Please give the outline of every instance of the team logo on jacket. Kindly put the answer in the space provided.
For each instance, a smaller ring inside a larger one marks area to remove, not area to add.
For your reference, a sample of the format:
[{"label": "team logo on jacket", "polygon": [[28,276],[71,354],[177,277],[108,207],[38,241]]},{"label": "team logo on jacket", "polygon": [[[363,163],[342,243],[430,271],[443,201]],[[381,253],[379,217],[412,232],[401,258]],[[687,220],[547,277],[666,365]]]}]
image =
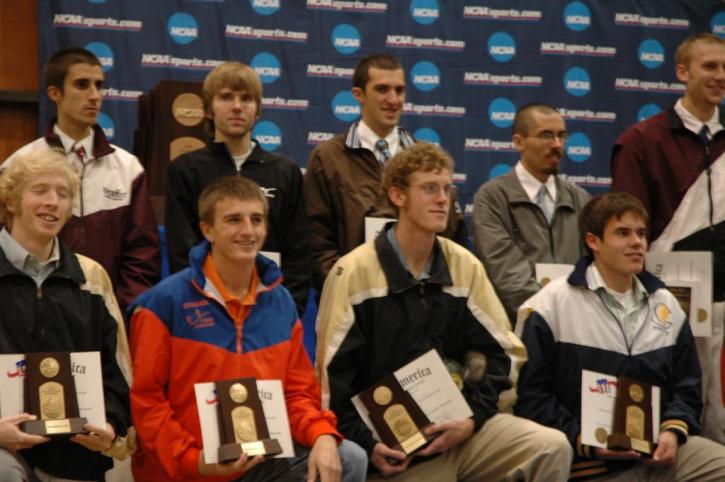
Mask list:
[{"label": "team logo on jacket", "polygon": [[278,189],[274,187],[268,188],[260,186],[260,188],[266,198],[274,199],[275,197],[275,191]]},{"label": "team logo on jacket", "polygon": [[103,187],[104,196],[110,200],[117,201],[121,201],[125,199],[127,194],[126,192],[120,189],[112,189],[105,187]]},{"label": "team logo on jacket", "polygon": [[660,327],[666,330],[672,325],[671,318],[671,311],[665,304],[659,303],[655,308],[655,316],[656,320]]},{"label": "team logo on jacket", "polygon": [[199,308],[195,308],[192,310],[187,311],[185,318],[188,325],[195,329],[211,327],[215,325],[214,318],[210,312]]}]

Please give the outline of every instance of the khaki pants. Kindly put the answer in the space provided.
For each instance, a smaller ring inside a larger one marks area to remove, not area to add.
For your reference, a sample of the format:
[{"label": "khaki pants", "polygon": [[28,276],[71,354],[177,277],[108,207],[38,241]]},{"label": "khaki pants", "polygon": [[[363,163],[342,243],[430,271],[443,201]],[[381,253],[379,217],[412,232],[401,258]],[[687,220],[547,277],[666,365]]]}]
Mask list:
[{"label": "khaki pants", "polygon": [[26,470],[22,463],[10,452],[0,447],[0,481],[5,482],[28,482],[30,479]]},{"label": "khaki pants", "polygon": [[670,467],[658,467],[639,464],[625,471],[612,475],[607,475],[593,479],[599,482],[719,482],[725,481],[725,446],[702,437],[696,436],[691,436],[686,443],[678,448],[676,464]]},{"label": "khaki pants", "polygon": [[[408,468],[405,472],[383,480],[397,482],[417,481],[446,482],[465,481],[470,482],[527,481],[556,482],[568,480],[572,455],[572,448],[562,432],[542,426],[534,422],[508,414],[497,414],[486,422],[481,429],[468,440],[431,460]],[[378,477],[367,480],[382,480]]]},{"label": "khaki pants", "polygon": [[702,391],[703,407],[701,435],[721,443],[725,443],[725,409],[723,405],[721,375],[721,352],[723,348],[723,318],[725,318],[724,302],[714,303],[713,311],[712,328],[713,333],[711,337],[696,337],[695,341],[702,372]]}]

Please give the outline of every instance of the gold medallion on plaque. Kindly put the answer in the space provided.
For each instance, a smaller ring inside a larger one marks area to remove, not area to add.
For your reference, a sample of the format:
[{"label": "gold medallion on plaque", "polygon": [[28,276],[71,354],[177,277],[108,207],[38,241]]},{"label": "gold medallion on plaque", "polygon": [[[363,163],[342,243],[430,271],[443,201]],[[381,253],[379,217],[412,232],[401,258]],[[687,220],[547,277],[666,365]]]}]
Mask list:
[{"label": "gold medallion on plaque", "polygon": [[169,145],[169,160],[172,161],[178,157],[188,152],[199,149],[205,146],[204,141],[192,136],[184,136],[174,139]]},{"label": "gold medallion on plaque", "polygon": [[625,432],[627,435],[636,439],[645,439],[645,412],[640,408],[634,405],[632,405],[626,408],[626,427]]},{"label": "gold medallion on plaque", "polygon": [[42,375],[47,378],[52,378],[56,376],[59,372],[60,368],[59,364],[57,360],[51,357],[47,357],[42,360],[39,366],[39,370]]},{"label": "gold medallion on plaque", "polygon": [[384,413],[383,418],[391,429],[398,441],[403,441],[417,432],[416,426],[405,408],[402,404],[395,404],[388,408]]},{"label": "gold medallion on plaque", "polygon": [[183,93],[176,97],[173,102],[171,108],[173,117],[178,123],[189,127],[197,125],[204,119],[204,112],[202,98],[193,93]]},{"label": "gold medallion on plaque", "polygon": [[608,436],[607,430],[601,427],[600,427],[596,429],[595,433],[595,437],[598,442],[602,443],[606,443]]},{"label": "gold medallion on plaque", "polygon": [[373,400],[379,405],[383,406],[389,404],[392,400],[393,397],[392,392],[389,388],[384,386],[379,386],[373,393]]},{"label": "gold medallion on plaque", "polygon": [[240,406],[235,408],[231,412],[231,416],[233,429],[236,443],[243,443],[252,442],[258,440],[255,419],[253,410],[245,406]]},{"label": "gold medallion on plaque", "polygon": [[39,387],[39,397],[41,412],[40,416],[41,420],[53,420],[65,418],[64,394],[64,390],[61,384],[54,382],[46,382]]},{"label": "gold medallion on plaque", "polygon": [[697,321],[699,322],[703,322],[707,319],[708,315],[707,311],[706,310],[702,308],[698,308],[697,313]]},{"label": "gold medallion on plaque", "polygon": [[644,399],[644,393],[643,389],[640,385],[636,384],[631,384],[629,388],[629,396],[634,402],[639,403]]},{"label": "gold medallion on plaque", "polygon": [[229,389],[229,398],[236,403],[242,403],[246,401],[248,396],[247,390],[242,383],[234,383]]}]

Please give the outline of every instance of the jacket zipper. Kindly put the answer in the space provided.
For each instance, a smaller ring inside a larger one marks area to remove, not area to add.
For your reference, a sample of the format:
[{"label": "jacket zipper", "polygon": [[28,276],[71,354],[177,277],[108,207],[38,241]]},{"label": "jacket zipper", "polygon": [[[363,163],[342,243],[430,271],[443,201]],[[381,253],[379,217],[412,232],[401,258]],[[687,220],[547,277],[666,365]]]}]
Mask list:
[{"label": "jacket zipper", "polygon": [[219,302],[216,298],[208,296],[204,291],[204,290],[199,287],[196,282],[192,280],[192,284],[194,287],[204,298],[209,299],[214,303],[218,304],[224,311],[235,326],[236,334],[236,354],[243,354],[242,347],[242,326],[241,319],[238,323],[231,315],[224,304]]},{"label": "jacket zipper", "polygon": [[[627,349],[628,356],[632,356],[632,347],[637,336],[641,330],[641,327],[634,335],[631,346],[627,341],[626,335],[622,324],[619,320],[609,308],[602,298],[602,296],[599,292],[595,292],[599,298],[601,303],[610,315],[615,321],[620,329],[621,335],[622,333],[624,343]],[[647,303],[647,313],[644,322],[646,323],[650,316],[650,303],[648,298]]]},{"label": "jacket zipper", "polygon": [[79,205],[80,213],[80,217],[84,217],[84,195],[83,191],[84,179],[85,166],[85,162],[82,162],[81,166],[80,179]]},{"label": "jacket zipper", "polygon": [[[556,256],[554,252],[554,245],[552,225],[547,221],[542,209],[538,204],[532,202],[540,212],[545,224],[547,225],[549,238],[549,249],[550,253],[555,260]],[[554,211],[552,215],[552,224],[555,218],[557,208],[554,202]]]},{"label": "jacket zipper", "polygon": [[714,223],[713,221],[714,211],[712,193],[711,164],[710,166],[710,148],[708,144],[705,144],[705,161],[707,166],[706,170],[707,178],[708,206],[709,210],[709,221],[710,229],[714,231]]}]

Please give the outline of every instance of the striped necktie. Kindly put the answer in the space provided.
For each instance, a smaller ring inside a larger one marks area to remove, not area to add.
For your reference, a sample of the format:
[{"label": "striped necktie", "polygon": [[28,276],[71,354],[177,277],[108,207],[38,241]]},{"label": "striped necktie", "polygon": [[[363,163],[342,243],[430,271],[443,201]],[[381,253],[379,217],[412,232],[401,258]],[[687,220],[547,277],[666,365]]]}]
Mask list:
[{"label": "striped necktie", "polygon": [[387,141],[384,139],[379,139],[375,145],[375,153],[377,158],[381,164],[385,164],[386,162],[391,156]]}]

